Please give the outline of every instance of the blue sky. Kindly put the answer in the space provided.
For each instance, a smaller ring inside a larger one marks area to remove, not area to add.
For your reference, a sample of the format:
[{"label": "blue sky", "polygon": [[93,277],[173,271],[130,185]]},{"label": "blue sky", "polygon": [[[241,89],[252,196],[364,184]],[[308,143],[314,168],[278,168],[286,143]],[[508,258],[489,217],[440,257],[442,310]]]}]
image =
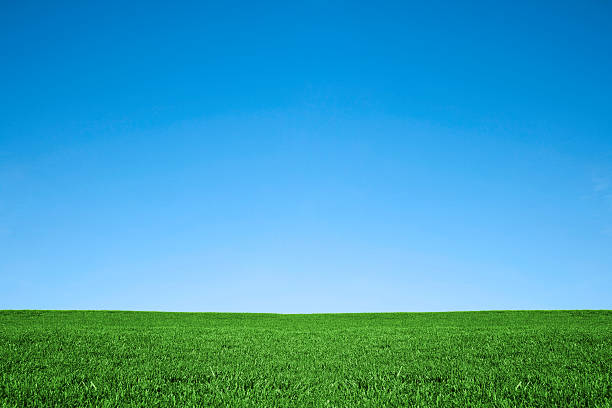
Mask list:
[{"label": "blue sky", "polygon": [[0,308],[177,310],[303,313],[507,309],[610,309],[612,288],[612,39],[612,8],[608,2],[371,2],[242,3],[216,2],[101,2],[22,2],[2,5],[0,19]]}]

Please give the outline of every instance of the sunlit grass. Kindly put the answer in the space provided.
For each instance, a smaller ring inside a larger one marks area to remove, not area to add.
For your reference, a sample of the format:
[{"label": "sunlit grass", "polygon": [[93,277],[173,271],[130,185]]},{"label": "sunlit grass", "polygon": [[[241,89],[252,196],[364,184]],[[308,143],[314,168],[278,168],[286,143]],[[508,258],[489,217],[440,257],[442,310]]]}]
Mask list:
[{"label": "sunlit grass", "polygon": [[2,311],[0,315],[0,406],[259,406],[377,406],[612,406],[612,311],[552,311],[297,315],[123,312]]}]

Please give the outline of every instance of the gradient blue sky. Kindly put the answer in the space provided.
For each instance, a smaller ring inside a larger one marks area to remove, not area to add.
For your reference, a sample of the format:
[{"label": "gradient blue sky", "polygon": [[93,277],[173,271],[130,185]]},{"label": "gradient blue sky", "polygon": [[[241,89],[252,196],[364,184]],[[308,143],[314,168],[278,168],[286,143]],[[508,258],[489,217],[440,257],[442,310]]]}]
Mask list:
[{"label": "gradient blue sky", "polygon": [[608,2],[342,2],[176,2],[17,2],[3,2],[0,18],[0,308],[103,309],[275,312],[330,312],[612,308],[612,5]]}]

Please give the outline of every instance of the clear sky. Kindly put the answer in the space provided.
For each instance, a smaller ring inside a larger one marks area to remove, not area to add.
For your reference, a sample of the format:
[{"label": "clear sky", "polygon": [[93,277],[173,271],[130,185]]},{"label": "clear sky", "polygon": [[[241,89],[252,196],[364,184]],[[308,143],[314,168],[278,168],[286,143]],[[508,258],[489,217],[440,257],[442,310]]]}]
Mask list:
[{"label": "clear sky", "polygon": [[611,309],[612,303],[612,7],[610,2],[337,2],[16,2],[0,5],[0,308],[279,312],[354,312],[510,309]]}]

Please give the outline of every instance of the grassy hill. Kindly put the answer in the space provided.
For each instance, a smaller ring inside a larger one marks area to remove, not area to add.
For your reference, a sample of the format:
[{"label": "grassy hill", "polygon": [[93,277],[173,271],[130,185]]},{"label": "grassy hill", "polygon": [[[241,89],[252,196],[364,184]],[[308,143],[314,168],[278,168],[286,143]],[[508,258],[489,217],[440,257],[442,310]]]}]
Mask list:
[{"label": "grassy hill", "polygon": [[258,406],[333,406],[338,407],[381,406],[577,406],[608,407],[612,405],[612,311],[512,311],[424,313],[288,315],[256,314],[126,312],[104,311],[0,311],[0,407],[40,406]]}]

